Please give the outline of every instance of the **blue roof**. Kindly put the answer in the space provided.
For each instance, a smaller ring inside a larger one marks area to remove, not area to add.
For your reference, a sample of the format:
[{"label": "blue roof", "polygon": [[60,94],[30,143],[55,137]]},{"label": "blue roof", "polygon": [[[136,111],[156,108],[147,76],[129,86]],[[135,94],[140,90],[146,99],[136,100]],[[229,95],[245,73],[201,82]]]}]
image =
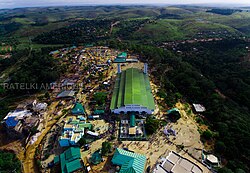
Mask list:
[{"label": "blue roof", "polygon": [[18,120],[15,120],[16,117],[8,117],[6,121],[5,122],[8,127],[14,127],[18,124]]}]

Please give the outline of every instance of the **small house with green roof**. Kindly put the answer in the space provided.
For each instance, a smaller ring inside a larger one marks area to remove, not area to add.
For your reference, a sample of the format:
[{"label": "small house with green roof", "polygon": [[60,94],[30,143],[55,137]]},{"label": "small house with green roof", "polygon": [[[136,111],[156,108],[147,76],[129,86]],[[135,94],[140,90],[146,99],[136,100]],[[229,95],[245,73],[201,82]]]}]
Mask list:
[{"label": "small house with green roof", "polygon": [[111,161],[115,165],[117,165],[121,167],[119,173],[144,173],[145,168],[146,164],[146,156],[144,155],[135,153],[118,148],[117,148]]},{"label": "small house with green roof", "polygon": [[58,156],[57,155],[54,159],[54,164],[56,164],[60,163],[61,168],[61,172],[64,173],[71,173],[78,170],[83,169],[83,163],[81,159],[80,148],[78,147],[71,147],[64,152]]},{"label": "small house with green roof", "polygon": [[95,165],[99,164],[102,160],[102,158],[100,150],[96,150],[98,151],[95,151],[92,155],[90,159],[91,163]]},{"label": "small house with green roof", "polygon": [[114,61],[114,63],[126,63],[127,55],[127,53],[125,52],[121,52],[123,53],[118,54]]},{"label": "small house with green roof", "polygon": [[137,68],[130,68],[120,73],[118,73],[116,81],[114,87],[111,102],[110,108],[111,112],[115,113],[116,114],[132,112],[144,113],[151,114],[154,112],[155,108],[155,104],[152,92],[150,85],[148,74]]},{"label": "small house with green roof", "polygon": [[75,115],[81,115],[85,114],[85,112],[84,108],[81,103],[77,103],[79,102],[75,103],[75,104],[72,110],[71,111],[72,114]]}]

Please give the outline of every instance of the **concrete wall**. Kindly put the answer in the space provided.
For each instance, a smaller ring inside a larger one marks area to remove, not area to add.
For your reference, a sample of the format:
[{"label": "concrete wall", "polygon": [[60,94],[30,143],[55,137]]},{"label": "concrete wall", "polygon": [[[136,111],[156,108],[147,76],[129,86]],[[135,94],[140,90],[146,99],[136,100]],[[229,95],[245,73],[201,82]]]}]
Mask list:
[{"label": "concrete wall", "polygon": [[147,114],[151,114],[154,112],[144,107],[140,107],[136,106],[137,107],[121,107],[117,109],[112,110],[110,111],[116,114],[120,114],[122,112],[126,113],[129,112],[133,112],[131,111],[142,113],[142,112],[146,112]]}]

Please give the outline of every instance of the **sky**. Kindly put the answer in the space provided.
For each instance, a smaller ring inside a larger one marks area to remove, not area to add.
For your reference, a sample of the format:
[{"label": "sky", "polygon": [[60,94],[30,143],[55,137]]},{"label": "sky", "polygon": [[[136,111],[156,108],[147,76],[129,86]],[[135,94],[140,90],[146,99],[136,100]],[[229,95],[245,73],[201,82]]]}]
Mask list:
[{"label": "sky", "polygon": [[206,3],[205,4],[209,3],[209,4],[213,3],[218,4],[236,4],[234,3],[245,5],[250,5],[250,0],[236,0],[238,1],[232,0],[152,0],[104,0],[106,1],[100,0],[0,0],[0,9],[7,8],[28,7],[49,6],[55,6],[86,5],[100,5],[121,4],[156,4],[154,5],[161,4],[202,4]]}]

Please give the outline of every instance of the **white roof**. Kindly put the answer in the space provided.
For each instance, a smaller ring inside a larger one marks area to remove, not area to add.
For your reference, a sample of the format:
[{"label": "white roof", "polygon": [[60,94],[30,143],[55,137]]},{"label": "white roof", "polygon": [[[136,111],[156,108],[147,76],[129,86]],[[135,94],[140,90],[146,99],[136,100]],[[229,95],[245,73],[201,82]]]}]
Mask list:
[{"label": "white roof", "polygon": [[91,131],[87,131],[87,134],[94,136],[99,136],[99,134]]},{"label": "white roof", "polygon": [[215,156],[211,154],[209,155],[207,155],[207,160],[212,163],[218,163],[218,158]]},{"label": "white roof", "polygon": [[17,117],[18,119],[22,119],[26,116],[31,116],[32,114],[29,110],[25,110],[19,111],[15,110],[14,112],[9,112],[5,118],[4,119],[4,120],[8,118],[9,117]]},{"label": "white roof", "polygon": [[190,173],[192,172],[188,171],[181,166],[177,164],[176,164],[171,171],[173,173]]},{"label": "white roof", "polygon": [[204,106],[200,104],[193,104],[193,106],[196,112],[204,112],[206,110]]},{"label": "white roof", "polygon": [[193,164],[189,161],[185,159],[181,159],[179,163],[179,165],[186,169],[186,170],[191,171],[193,166]]},{"label": "white roof", "polygon": [[178,161],[180,157],[174,153],[172,152],[171,152],[168,157],[167,159],[171,162],[175,164],[176,162],[177,164],[177,160]]},{"label": "white roof", "polygon": [[[159,165],[158,168],[162,167],[163,169],[164,167],[165,173],[170,173],[168,172],[175,173],[201,173],[204,171],[201,168],[191,161],[185,158],[184,158],[176,153],[172,151],[171,151],[164,162],[163,162],[160,167]],[[155,173],[160,173],[164,170],[158,171],[156,169]]]}]

